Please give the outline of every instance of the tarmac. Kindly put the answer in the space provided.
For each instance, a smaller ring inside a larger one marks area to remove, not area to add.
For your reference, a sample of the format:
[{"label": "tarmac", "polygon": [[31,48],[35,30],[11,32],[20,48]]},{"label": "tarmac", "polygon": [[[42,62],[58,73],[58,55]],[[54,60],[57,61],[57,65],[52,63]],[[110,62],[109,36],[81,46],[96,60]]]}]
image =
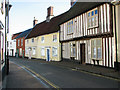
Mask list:
[{"label": "tarmac", "polygon": [[[108,68],[102,67],[91,65],[84,65],[70,61],[64,61],[64,60],[60,62],[51,62],[53,61],[48,62],[43,60],[33,59],[30,60],[38,61],[42,63],[47,63],[58,66],[64,68],[70,68],[76,71],[79,71],[85,73],[91,74],[97,76],[104,77],[119,81],[120,83],[120,72],[115,70],[115,69]],[[33,76],[29,73],[27,72],[21,67],[11,62],[10,63],[9,67],[10,69],[8,77],[7,75],[6,88],[45,88],[43,84],[42,86],[42,83],[41,83]],[[26,59],[26,58],[23,60],[28,60],[30,59]],[[21,59],[23,58],[19,58],[17,59]]]},{"label": "tarmac", "polygon": [[18,66],[15,64],[11,62],[10,63],[10,69],[8,77],[7,75],[6,84],[6,89],[10,89],[10,88],[14,89],[25,88],[33,89],[34,88],[45,88],[36,78],[29,73],[25,71],[22,67]]}]

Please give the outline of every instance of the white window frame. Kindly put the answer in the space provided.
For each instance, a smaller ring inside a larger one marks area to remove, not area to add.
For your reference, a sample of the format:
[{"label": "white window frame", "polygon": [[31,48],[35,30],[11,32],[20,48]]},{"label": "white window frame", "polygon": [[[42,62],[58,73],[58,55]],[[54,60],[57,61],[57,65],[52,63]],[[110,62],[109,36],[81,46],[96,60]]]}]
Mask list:
[{"label": "white window frame", "polygon": [[[70,43],[70,56],[72,57],[76,57],[76,45],[75,43]],[[73,46],[74,44],[75,46]]]},{"label": "white window frame", "polygon": [[44,43],[45,38],[43,37],[41,37],[41,43]]},{"label": "white window frame", "polygon": [[58,56],[58,48],[56,47],[52,47],[52,56],[54,57]]},{"label": "white window frame", "polygon": [[25,54],[28,55],[29,48],[27,47],[25,47]]},{"label": "white window frame", "polygon": [[[57,42],[57,34],[56,34],[54,35],[53,36],[53,42]],[[56,38],[55,39],[55,37],[56,37]]]},{"label": "white window frame", "polygon": [[32,47],[32,55],[36,55],[36,48],[34,47]]},{"label": "white window frame", "polygon": [[[102,39],[98,38],[100,39],[92,39],[91,42],[91,58],[95,60],[102,60],[102,45]],[[101,56],[99,57],[98,58],[98,54],[100,54]],[[100,51],[99,50],[100,53],[98,53],[98,48]],[[101,43],[99,44],[99,46],[97,42]]]},{"label": "white window frame", "polygon": [[[88,23],[87,27],[88,25],[87,29],[89,29],[94,28],[99,26],[98,22],[99,20],[99,12],[98,8],[96,8],[92,10],[87,13],[87,25]],[[92,11],[93,13],[95,15],[92,15]],[[97,13],[95,12],[97,9]]]},{"label": "white window frame", "polygon": [[45,47],[41,47],[41,56],[45,56]]},{"label": "white window frame", "polygon": [[73,20],[71,20],[67,22],[67,34],[73,34]]},{"label": "white window frame", "polygon": [[32,38],[32,43],[34,43],[34,38]]}]

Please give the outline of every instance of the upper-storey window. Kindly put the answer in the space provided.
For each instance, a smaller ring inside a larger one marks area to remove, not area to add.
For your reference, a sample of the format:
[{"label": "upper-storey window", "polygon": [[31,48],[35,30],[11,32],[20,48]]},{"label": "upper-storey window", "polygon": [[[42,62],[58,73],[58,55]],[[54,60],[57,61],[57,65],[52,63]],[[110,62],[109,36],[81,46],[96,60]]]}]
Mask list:
[{"label": "upper-storey window", "polygon": [[20,46],[20,40],[18,40],[18,46]]},{"label": "upper-storey window", "polygon": [[96,8],[92,10],[87,13],[88,21],[88,29],[96,27],[98,27],[98,9]]},{"label": "upper-storey window", "polygon": [[72,34],[73,32],[73,19],[71,22],[70,20],[67,24],[67,34]]},{"label": "upper-storey window", "polygon": [[32,40],[32,43],[34,43],[34,37]]},{"label": "upper-storey window", "polygon": [[23,39],[21,39],[21,46],[23,46]]},{"label": "upper-storey window", "polygon": [[53,35],[53,42],[57,42],[57,35]]},{"label": "upper-storey window", "polygon": [[44,43],[44,37],[41,37],[41,43]]}]

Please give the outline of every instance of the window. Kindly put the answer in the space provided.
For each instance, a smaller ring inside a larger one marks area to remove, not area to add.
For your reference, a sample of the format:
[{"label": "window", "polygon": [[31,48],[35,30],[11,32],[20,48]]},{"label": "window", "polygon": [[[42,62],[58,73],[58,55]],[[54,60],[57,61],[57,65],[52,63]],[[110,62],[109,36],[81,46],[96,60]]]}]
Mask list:
[{"label": "window", "polygon": [[20,48],[20,56],[22,56],[22,48]]},{"label": "window", "polygon": [[21,46],[23,46],[23,39],[21,39]]},{"label": "window", "polygon": [[87,17],[88,15],[88,29],[91,28],[99,26],[98,25],[98,9],[97,8],[91,11],[89,11]]},{"label": "window", "polygon": [[52,50],[52,56],[57,56],[57,47],[53,47]]},{"label": "window", "polygon": [[28,49],[30,48],[26,47],[25,50],[25,54],[28,54]]},{"label": "window", "polygon": [[74,43],[70,43],[70,51],[71,57],[75,57],[76,55],[76,45]]},{"label": "window", "polygon": [[18,40],[18,46],[20,46],[20,40]]},{"label": "window", "polygon": [[53,35],[53,42],[57,42],[57,35]]},{"label": "window", "polygon": [[96,40],[91,40],[91,48],[92,50],[91,49],[92,58],[95,59],[99,60],[102,59],[102,39],[94,39]]},{"label": "window", "polygon": [[67,24],[67,33],[69,34],[73,33],[73,21],[69,21]]},{"label": "window", "polygon": [[34,47],[33,46],[32,51],[33,55],[37,54],[36,53],[36,48]]},{"label": "window", "polygon": [[41,37],[41,43],[44,43],[44,37]]},{"label": "window", "polygon": [[34,43],[34,37],[32,40],[32,43]]},{"label": "window", "polygon": [[41,49],[41,56],[45,56],[45,48],[43,46]]},{"label": "window", "polygon": [[29,40],[27,40],[27,45],[29,42]]}]

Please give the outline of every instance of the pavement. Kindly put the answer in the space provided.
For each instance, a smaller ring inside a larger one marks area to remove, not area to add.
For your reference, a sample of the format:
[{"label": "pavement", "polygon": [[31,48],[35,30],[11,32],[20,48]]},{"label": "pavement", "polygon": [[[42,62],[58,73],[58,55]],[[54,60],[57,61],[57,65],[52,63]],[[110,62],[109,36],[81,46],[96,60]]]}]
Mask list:
[{"label": "pavement", "polygon": [[36,88],[45,88],[36,78],[29,73],[25,71],[22,67],[18,66],[15,64],[11,62],[10,63],[10,67],[9,76],[8,74],[7,79],[6,88],[14,88],[12,89],[19,88],[31,88],[29,89]]},{"label": "pavement", "polygon": [[[6,88],[45,88],[45,86],[31,74],[30,73],[25,71],[24,68],[21,67],[17,65],[12,62],[10,62],[10,71],[8,76],[7,77],[7,83]],[[115,79],[119,81],[120,81],[120,72],[119,72],[114,69],[109,68],[101,67],[90,65],[84,65],[77,63],[69,61],[64,61],[64,60],[60,62],[47,62],[43,60],[34,59],[30,59],[33,61],[37,61],[43,63],[47,63],[58,66],[58,67],[69,68],[70,68],[77,71],[83,71],[85,74],[85,72],[87,73],[91,73],[99,76],[103,76]],[[24,60],[30,60],[25,58],[24,58]],[[19,59],[23,59],[21,58],[16,58]],[[14,56],[13,58],[15,58]]]}]

